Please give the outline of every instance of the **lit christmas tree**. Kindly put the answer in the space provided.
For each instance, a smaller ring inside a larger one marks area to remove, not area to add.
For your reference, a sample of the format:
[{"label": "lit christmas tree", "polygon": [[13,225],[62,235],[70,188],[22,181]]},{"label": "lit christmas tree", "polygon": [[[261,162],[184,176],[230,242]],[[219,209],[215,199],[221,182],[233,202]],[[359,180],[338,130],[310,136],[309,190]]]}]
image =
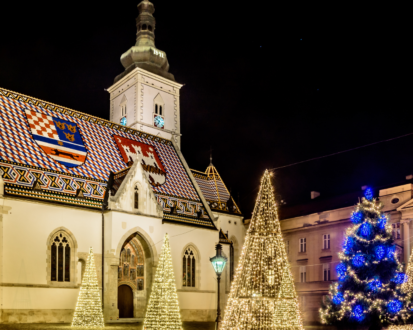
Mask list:
[{"label": "lit christmas tree", "polygon": [[178,330],[182,329],[178,300],[172,263],[171,250],[170,248],[168,235],[166,233],[154,280],[144,323],[144,329],[149,330]]},{"label": "lit christmas tree", "polygon": [[91,247],[88,258],[86,268],[82,282],[72,324],[72,327],[91,328],[104,328],[104,322],[102,310],[102,306],[95,265],[93,250]]},{"label": "lit christmas tree", "polygon": [[222,330],[248,330],[252,329],[269,330],[277,329],[288,330],[299,330],[303,329],[297,298],[292,278],[279,223],[270,172],[265,171],[249,228],[247,232],[239,263],[233,283],[225,312]]},{"label": "lit christmas tree", "polygon": [[406,273],[407,277],[407,281],[406,282],[402,284],[402,290],[407,294],[413,294],[413,253],[411,253],[407,267]]},{"label": "lit christmas tree", "polygon": [[338,283],[332,284],[326,304],[320,311],[322,323],[341,325],[368,325],[372,329],[379,329],[383,326],[390,324],[403,324],[409,319],[412,307],[410,294],[406,294],[400,289],[408,277],[402,272],[402,267],[397,258],[397,254],[392,236],[392,229],[385,214],[381,212],[383,205],[374,199],[370,188],[368,188],[361,202],[356,207],[351,216],[353,226],[347,229],[343,252],[339,253],[340,262],[337,267]]}]

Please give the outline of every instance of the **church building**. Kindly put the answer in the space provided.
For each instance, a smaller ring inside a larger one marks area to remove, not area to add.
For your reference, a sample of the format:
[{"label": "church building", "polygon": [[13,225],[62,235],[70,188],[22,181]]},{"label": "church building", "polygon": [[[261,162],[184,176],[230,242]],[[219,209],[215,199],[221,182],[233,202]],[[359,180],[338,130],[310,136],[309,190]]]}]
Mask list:
[{"label": "church building", "polygon": [[165,234],[169,236],[182,321],[214,321],[216,316],[217,292],[216,276],[209,258],[215,255],[215,244],[221,243],[228,262],[221,283],[221,301],[224,308],[245,235],[242,214],[212,162],[205,171],[191,169],[181,152],[180,105],[180,85],[170,72],[166,53],[155,47],[155,24],[153,3],[145,0],[138,5],[137,34],[136,44],[120,57],[125,70],[115,78],[113,85],[108,89],[110,100],[110,121],[4,89],[0,88],[0,323],[71,323],[89,250],[93,246],[99,285],[102,289],[104,318],[106,322],[122,319],[144,319],[158,260]]}]

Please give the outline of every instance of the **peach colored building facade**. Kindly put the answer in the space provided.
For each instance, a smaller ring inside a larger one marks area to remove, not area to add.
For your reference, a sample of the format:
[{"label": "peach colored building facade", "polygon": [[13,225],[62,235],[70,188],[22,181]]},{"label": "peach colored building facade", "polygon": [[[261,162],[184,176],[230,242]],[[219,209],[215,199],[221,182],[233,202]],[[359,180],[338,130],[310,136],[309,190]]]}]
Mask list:
[{"label": "peach colored building facade", "polygon": [[[338,254],[342,250],[342,246],[345,236],[346,229],[351,226],[350,215],[358,201],[358,198],[363,196],[363,191],[354,194],[350,194],[329,200],[315,199],[306,205],[286,208],[281,207],[280,212],[281,226],[293,274],[305,324],[314,324],[319,323],[319,309],[324,296],[328,294],[329,285],[337,280],[336,267],[339,261]],[[380,190],[377,197],[384,203],[383,211],[388,214],[393,228],[393,234],[397,247],[399,260],[403,263],[408,261],[411,249],[410,241],[411,221],[413,217],[413,184],[402,185]]]}]

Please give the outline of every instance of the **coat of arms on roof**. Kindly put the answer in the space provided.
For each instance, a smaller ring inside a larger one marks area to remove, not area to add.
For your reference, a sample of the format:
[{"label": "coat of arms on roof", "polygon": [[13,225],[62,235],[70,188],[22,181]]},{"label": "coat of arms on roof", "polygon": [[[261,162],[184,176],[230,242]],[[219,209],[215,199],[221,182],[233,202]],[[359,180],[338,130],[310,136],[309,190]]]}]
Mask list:
[{"label": "coat of arms on roof", "polygon": [[117,135],[113,135],[115,140],[126,164],[130,162],[140,161],[144,169],[148,174],[149,179],[152,185],[156,186],[160,186],[164,184],[166,180],[166,172],[164,167],[160,160],[155,148],[150,145],[126,138]]},{"label": "coat of arms on roof", "polygon": [[87,150],[84,144],[77,124],[69,121],[52,117],[42,113],[27,109],[25,109],[25,112],[33,138],[46,154],[53,159],[68,168],[76,167],[84,164],[87,156]]}]

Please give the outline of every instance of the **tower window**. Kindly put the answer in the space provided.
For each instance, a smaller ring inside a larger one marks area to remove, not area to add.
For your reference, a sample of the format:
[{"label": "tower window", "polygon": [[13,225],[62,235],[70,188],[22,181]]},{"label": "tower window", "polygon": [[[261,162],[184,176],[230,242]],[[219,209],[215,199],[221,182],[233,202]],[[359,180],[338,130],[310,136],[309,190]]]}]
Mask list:
[{"label": "tower window", "polygon": [[149,32],[150,31],[152,31],[152,26],[150,24],[148,27]]},{"label": "tower window", "polygon": [[155,104],[155,114],[158,114],[158,104]]},{"label": "tower window", "polygon": [[147,30],[147,25],[145,24],[142,25],[142,30]]},{"label": "tower window", "polygon": [[159,113],[162,117],[162,107],[160,104],[159,109]]}]

